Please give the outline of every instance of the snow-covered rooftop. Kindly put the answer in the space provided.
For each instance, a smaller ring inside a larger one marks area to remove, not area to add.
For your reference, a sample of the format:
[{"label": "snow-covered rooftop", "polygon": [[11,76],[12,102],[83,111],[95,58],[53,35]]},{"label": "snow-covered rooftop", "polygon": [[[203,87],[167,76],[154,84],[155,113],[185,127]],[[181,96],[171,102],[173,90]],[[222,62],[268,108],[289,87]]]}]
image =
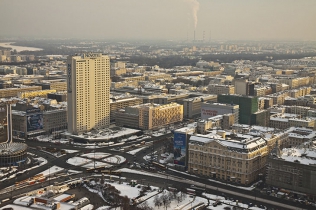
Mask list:
[{"label": "snow-covered rooftop", "polygon": [[307,165],[316,165],[316,150],[313,148],[286,148],[282,150],[282,153],[281,158],[286,161],[291,162],[296,162]]}]

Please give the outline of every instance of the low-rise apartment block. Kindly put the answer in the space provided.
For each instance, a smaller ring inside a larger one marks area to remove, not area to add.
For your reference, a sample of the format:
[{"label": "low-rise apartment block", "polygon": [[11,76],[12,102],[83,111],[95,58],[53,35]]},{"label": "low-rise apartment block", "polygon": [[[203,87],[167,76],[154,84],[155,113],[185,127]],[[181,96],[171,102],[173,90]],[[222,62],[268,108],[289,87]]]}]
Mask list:
[{"label": "low-rise apartment block", "polygon": [[124,111],[118,111],[116,114],[116,124],[120,126],[125,126],[129,127],[142,129],[146,130],[157,129],[166,125],[182,121],[183,119],[183,105],[175,103],[166,104],[166,105],[153,104],[147,103],[149,104],[143,104],[134,106],[126,107]]}]

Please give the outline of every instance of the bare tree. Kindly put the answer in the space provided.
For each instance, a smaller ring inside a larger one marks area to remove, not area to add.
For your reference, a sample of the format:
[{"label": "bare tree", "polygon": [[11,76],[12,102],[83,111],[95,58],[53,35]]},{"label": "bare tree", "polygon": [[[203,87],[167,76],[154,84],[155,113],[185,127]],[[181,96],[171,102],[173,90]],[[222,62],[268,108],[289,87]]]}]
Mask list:
[{"label": "bare tree", "polygon": [[171,202],[171,198],[169,197],[169,193],[167,193],[164,191],[161,196],[161,199],[165,208],[167,209],[167,207],[169,207]]},{"label": "bare tree", "polygon": [[159,195],[156,195],[154,198],[154,205],[158,207],[158,210],[161,203],[161,199]]},{"label": "bare tree", "polygon": [[124,210],[130,210],[130,199],[126,196],[124,197],[122,197],[121,204],[121,208]]},{"label": "bare tree", "polygon": [[182,201],[182,197],[180,192],[176,194],[176,198],[178,202],[178,203]]},{"label": "bare tree", "polygon": [[181,198],[182,200],[186,199],[187,195],[181,191]]},{"label": "bare tree", "polygon": [[147,201],[145,201],[143,202],[137,206],[137,210],[153,210],[153,208],[148,205]]},{"label": "bare tree", "polygon": [[168,192],[168,196],[171,200],[175,199],[175,193],[171,191]]}]

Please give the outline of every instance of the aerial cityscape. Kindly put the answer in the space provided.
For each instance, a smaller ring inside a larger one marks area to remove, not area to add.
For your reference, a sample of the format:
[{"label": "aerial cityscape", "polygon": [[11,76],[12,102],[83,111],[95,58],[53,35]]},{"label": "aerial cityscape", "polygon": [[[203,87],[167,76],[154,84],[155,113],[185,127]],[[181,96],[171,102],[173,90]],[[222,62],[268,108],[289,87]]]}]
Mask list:
[{"label": "aerial cityscape", "polygon": [[33,209],[54,210],[154,210],[158,209],[183,210],[251,210],[316,209],[316,41],[315,14],[316,1],[272,0],[261,1],[245,0],[109,0],[89,1],[85,0],[49,1],[36,0],[22,1],[1,0],[0,8],[0,210],[29,210]]}]

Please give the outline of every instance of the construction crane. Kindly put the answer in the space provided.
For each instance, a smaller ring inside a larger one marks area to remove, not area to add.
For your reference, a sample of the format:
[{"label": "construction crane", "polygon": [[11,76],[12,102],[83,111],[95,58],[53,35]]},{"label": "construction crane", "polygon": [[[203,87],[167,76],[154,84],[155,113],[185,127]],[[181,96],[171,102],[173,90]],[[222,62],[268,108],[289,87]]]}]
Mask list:
[{"label": "construction crane", "polygon": [[0,98],[0,107],[6,106],[6,123],[4,119],[3,125],[7,125],[7,139],[6,143],[12,143],[12,110],[12,104],[16,104],[18,101],[18,100],[13,98],[11,99],[2,98],[1,100]]}]

